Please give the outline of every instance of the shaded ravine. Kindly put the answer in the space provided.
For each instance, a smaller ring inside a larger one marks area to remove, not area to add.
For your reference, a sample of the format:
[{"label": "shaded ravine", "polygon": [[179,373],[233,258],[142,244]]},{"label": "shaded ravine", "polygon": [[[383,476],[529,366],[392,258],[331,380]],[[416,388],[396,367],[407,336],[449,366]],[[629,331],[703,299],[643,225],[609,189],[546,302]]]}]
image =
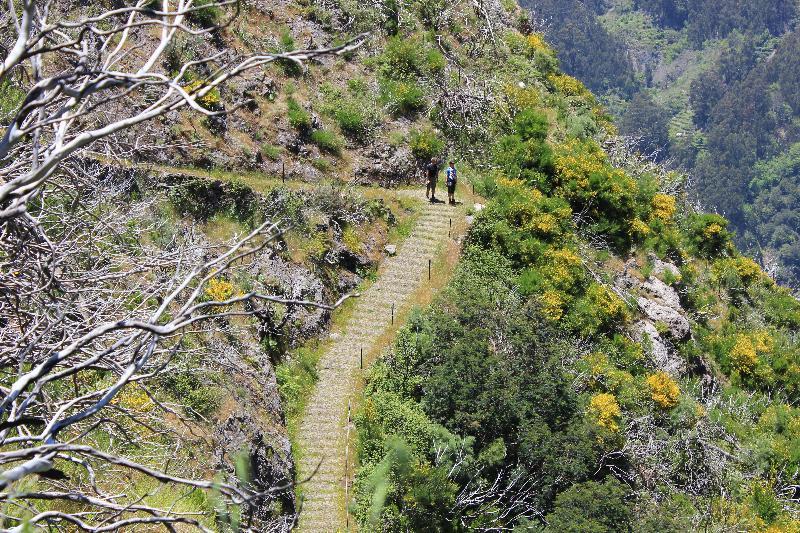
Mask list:
[{"label": "shaded ravine", "polygon": [[[412,232],[399,248],[396,255],[387,259],[381,267],[378,280],[356,300],[354,309],[342,333],[335,338],[318,363],[318,381],[299,426],[295,443],[302,453],[297,465],[299,481],[311,477],[302,487],[303,501],[298,528],[303,532],[333,532],[345,529],[345,483],[347,463],[352,463],[354,454],[352,448],[346,454],[348,415],[348,403],[356,390],[362,347],[364,354],[372,353],[392,326],[392,305],[396,314],[410,304],[415,293],[429,284],[429,260],[436,263],[437,255],[446,247],[452,224],[456,225],[456,217],[463,220],[464,210],[444,204],[426,204]],[[408,193],[424,200],[420,192]]]}]

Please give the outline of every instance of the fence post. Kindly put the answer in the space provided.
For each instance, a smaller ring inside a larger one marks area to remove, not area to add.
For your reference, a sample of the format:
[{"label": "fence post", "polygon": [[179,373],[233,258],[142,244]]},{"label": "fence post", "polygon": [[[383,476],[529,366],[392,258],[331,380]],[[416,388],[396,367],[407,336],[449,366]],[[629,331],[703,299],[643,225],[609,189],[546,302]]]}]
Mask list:
[{"label": "fence post", "polygon": [[345,501],[346,523],[346,531],[349,531],[349,512],[347,509],[349,502],[349,482],[348,484],[349,476],[349,438],[351,419],[351,398],[348,398],[347,426],[346,435],[345,458],[345,470],[344,474],[345,492]]},{"label": "fence post", "polygon": [[392,303],[391,308],[391,323],[393,326],[394,322],[394,317],[395,307],[395,303]]},{"label": "fence post", "polygon": [[432,260],[430,259],[429,258],[428,265],[428,278],[430,282],[431,280]]}]

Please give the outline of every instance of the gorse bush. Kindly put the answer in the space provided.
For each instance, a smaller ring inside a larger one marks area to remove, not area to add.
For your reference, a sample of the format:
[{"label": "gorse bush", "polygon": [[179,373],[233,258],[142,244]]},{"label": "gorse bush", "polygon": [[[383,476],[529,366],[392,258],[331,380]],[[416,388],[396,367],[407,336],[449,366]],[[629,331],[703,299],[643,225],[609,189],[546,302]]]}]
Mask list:
[{"label": "gorse bush", "polygon": [[[221,97],[219,89],[217,87],[213,87],[202,96],[196,98],[197,103],[208,110],[219,110],[221,107]],[[206,85],[202,80],[196,80],[186,85],[184,89],[188,94],[193,95],[207,88]]]},{"label": "gorse bush", "polygon": [[714,214],[693,214],[686,219],[686,231],[689,243],[697,254],[706,257],[717,257],[727,253],[731,250],[732,244],[732,236],[727,230],[729,222],[724,217]]}]

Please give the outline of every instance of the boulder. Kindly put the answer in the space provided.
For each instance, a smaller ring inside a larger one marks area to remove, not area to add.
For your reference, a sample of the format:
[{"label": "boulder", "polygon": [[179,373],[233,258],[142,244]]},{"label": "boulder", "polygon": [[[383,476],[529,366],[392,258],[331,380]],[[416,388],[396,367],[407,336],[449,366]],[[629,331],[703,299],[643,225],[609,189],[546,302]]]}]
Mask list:
[{"label": "boulder", "polygon": [[633,336],[636,341],[645,345],[648,350],[647,354],[653,366],[668,373],[674,377],[677,377],[684,373],[686,369],[685,361],[679,356],[675,352],[666,340],[662,338],[658,330],[652,322],[645,320],[641,320],[634,325],[633,330]]},{"label": "boulder", "polygon": [[395,256],[397,252],[397,246],[395,245],[390,244],[385,246],[385,251],[387,255],[391,256]]},{"label": "boulder", "polygon": [[678,311],[682,310],[679,296],[673,287],[669,286],[659,279],[655,277],[651,277],[642,284],[642,288],[654,297],[653,298],[667,306]]},{"label": "boulder", "polygon": [[640,309],[649,320],[653,323],[663,323],[667,328],[672,338],[679,341],[687,339],[691,334],[691,328],[688,319],[676,309],[650,299],[643,297],[638,297],[637,302]]},{"label": "boulder", "polygon": [[663,273],[669,272],[675,277],[680,277],[680,272],[679,268],[675,265],[671,263],[663,261],[659,259],[656,256],[652,255],[649,258],[653,265],[653,269],[652,271],[655,276],[659,276],[665,274]]}]

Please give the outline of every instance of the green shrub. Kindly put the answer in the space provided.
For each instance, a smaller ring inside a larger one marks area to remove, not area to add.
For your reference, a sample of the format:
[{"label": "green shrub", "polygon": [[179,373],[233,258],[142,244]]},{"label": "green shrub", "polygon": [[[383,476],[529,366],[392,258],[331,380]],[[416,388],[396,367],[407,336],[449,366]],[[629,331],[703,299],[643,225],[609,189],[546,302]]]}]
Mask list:
[{"label": "green shrub", "polygon": [[356,101],[347,101],[342,103],[333,113],[334,117],[342,131],[346,134],[356,139],[365,140],[372,129],[372,125],[369,118]]},{"label": "green shrub", "polygon": [[409,145],[412,153],[419,161],[427,161],[436,156],[440,156],[443,152],[445,148],[445,144],[443,140],[439,138],[435,131],[428,129],[420,129],[416,130],[412,130],[410,134]]},{"label": "green shrub", "polygon": [[270,144],[262,144],[260,150],[262,156],[268,160],[275,161],[279,159],[283,151],[281,147]]},{"label": "green shrub", "polygon": [[320,353],[301,348],[292,354],[291,358],[278,364],[275,369],[278,388],[284,410],[288,420],[293,420],[301,415],[309,393],[318,379],[318,374],[316,366]]},{"label": "green shrub", "polygon": [[323,173],[327,173],[331,171],[332,166],[326,159],[322,158],[314,158],[311,162],[312,166],[316,169]]},{"label": "green shrub", "polygon": [[289,29],[284,27],[280,35],[279,41],[280,47],[283,52],[290,52],[296,50],[296,44],[294,39]]},{"label": "green shrub", "polygon": [[625,501],[627,490],[617,479],[609,478],[603,484],[592,481],[579,484],[560,494],[556,499],[555,509],[547,517],[547,531],[563,533],[611,533],[630,530],[632,513]]},{"label": "green shrub", "polygon": [[344,144],[342,138],[334,132],[323,129],[312,131],[311,138],[312,142],[318,146],[322,151],[333,154],[339,154]]},{"label": "green shrub", "polygon": [[181,68],[187,63],[195,59],[195,48],[197,44],[193,38],[182,33],[177,33],[168,45],[164,52],[164,61],[167,72],[172,76],[177,75]]},{"label": "green shrub", "polygon": [[216,4],[215,0],[196,0],[193,4],[193,10],[186,14],[188,20],[204,28],[210,28],[220,24],[224,15],[222,8]]},{"label": "green shrub", "polygon": [[25,97],[25,92],[13,85],[7,78],[0,83],[0,123],[5,123],[5,120],[10,117],[12,113],[15,113]]},{"label": "green shrub", "polygon": [[221,406],[224,395],[220,387],[206,383],[198,377],[197,372],[185,372],[171,373],[164,384],[168,391],[180,402],[187,406],[193,413],[206,417],[215,412]]},{"label": "green shrub", "polygon": [[328,84],[324,84],[321,89],[324,96],[323,111],[335,119],[344,135],[361,142],[367,142],[382,119],[376,105],[376,98],[364,81],[359,79],[355,79],[348,82],[348,91],[345,92]]},{"label": "green shrub", "polygon": [[397,80],[424,78],[434,76],[442,72],[447,64],[443,55],[419,37],[404,38],[398,36],[389,39],[383,53],[378,59],[382,77]]},{"label": "green shrub", "polygon": [[727,229],[729,222],[722,216],[715,214],[692,214],[685,220],[685,230],[690,245],[698,256],[710,258],[718,257],[730,251],[732,247],[732,236]]},{"label": "green shrub", "polygon": [[306,133],[312,128],[312,118],[310,113],[301,107],[299,103],[293,98],[289,98],[287,101],[287,112],[289,124],[302,133]]},{"label": "green shrub", "polygon": [[415,81],[398,81],[384,78],[381,82],[381,100],[389,109],[392,114],[402,116],[407,116],[412,115],[422,110],[426,106],[424,91]]}]

